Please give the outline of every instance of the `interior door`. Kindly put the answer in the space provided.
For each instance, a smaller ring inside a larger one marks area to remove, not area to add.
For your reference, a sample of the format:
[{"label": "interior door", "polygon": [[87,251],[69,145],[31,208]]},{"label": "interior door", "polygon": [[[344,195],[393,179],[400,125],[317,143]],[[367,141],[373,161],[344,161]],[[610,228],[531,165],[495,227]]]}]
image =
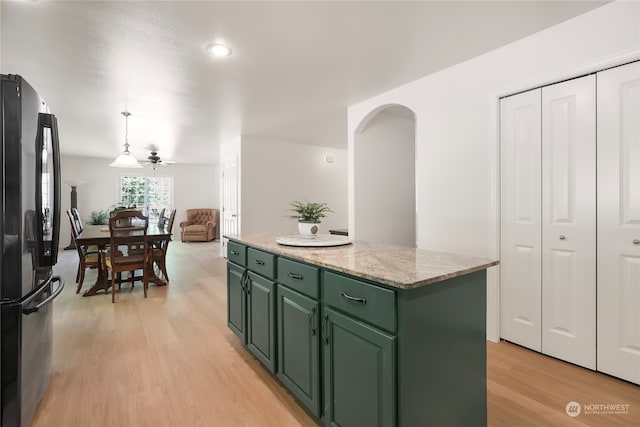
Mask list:
[{"label": "interior door", "polygon": [[597,297],[598,319],[598,370],[640,384],[640,119],[640,63],[637,62],[601,72],[597,74],[598,94],[598,211],[598,241],[597,264],[598,284]]},{"label": "interior door", "polygon": [[595,370],[596,344],[596,136],[595,74],[542,88],[542,315],[542,352]]},{"label": "interior door", "polygon": [[238,213],[239,202],[238,204],[239,194],[238,165],[238,155],[233,155],[225,159],[222,163],[222,228],[221,239],[222,243],[221,248],[222,252],[222,256],[226,257],[227,251],[227,239],[222,236],[229,235],[239,234],[240,228]]},{"label": "interior door", "polygon": [[541,352],[541,148],[541,89],[537,89],[501,99],[501,264],[500,268],[501,280],[501,336],[505,339]]}]

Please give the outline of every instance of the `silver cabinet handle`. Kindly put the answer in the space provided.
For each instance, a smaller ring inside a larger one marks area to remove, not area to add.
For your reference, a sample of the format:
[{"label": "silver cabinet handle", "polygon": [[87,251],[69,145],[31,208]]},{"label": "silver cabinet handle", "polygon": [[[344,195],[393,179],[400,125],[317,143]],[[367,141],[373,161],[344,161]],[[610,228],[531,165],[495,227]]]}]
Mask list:
[{"label": "silver cabinet handle", "polygon": [[640,245],[640,239],[635,239],[632,241],[634,245]]},{"label": "silver cabinet handle", "polygon": [[237,251],[232,250],[231,253],[231,254],[235,256],[239,255],[241,254]]},{"label": "silver cabinet handle", "polygon": [[329,344],[329,339],[328,332],[329,334],[328,327],[328,315],[324,315],[323,321],[322,324],[322,338],[326,346],[327,345]]},{"label": "silver cabinet handle", "polygon": [[260,265],[265,265],[265,262],[261,260],[256,259],[255,262],[255,264]]},{"label": "silver cabinet handle", "polygon": [[248,283],[249,278],[248,277],[246,270],[245,270],[241,279],[241,283],[240,281],[242,291],[245,292],[247,291]]},{"label": "silver cabinet handle", "polygon": [[341,296],[349,301],[356,303],[366,304],[366,299],[357,297],[354,297],[342,291]]},{"label": "silver cabinet handle", "polygon": [[316,335],[315,320],[315,308],[313,308],[309,314],[309,320],[311,332],[311,335],[314,336]]},{"label": "silver cabinet handle", "polygon": [[303,280],[303,277],[304,276],[293,273],[288,273],[287,276],[293,279],[299,280]]},{"label": "silver cabinet handle", "polygon": [[559,238],[561,240],[565,240],[566,238],[566,236],[564,235],[560,235]]}]

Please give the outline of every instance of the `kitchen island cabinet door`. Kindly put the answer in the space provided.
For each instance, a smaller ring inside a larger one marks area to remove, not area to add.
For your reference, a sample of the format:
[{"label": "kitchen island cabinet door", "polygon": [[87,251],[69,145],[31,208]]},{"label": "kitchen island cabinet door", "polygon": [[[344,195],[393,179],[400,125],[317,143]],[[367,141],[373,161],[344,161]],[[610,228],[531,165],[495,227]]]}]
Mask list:
[{"label": "kitchen island cabinet door", "polygon": [[243,268],[233,263],[227,262],[227,303],[228,327],[239,337],[242,344],[246,345],[247,341],[246,328],[246,295],[245,291],[246,269]]},{"label": "kitchen island cabinet door", "polygon": [[247,347],[270,371],[275,373],[276,364],[275,311],[275,283],[252,272],[248,272],[248,276],[245,287],[247,296]]},{"label": "kitchen island cabinet door", "polygon": [[323,311],[322,337],[324,345],[324,392],[325,420],[328,425],[344,427],[396,427],[396,338],[362,322],[325,307]]},{"label": "kitchen island cabinet door", "polygon": [[278,296],[277,314],[278,322],[278,369],[277,376],[288,389],[316,416],[320,416],[320,399],[319,330],[319,303],[315,300],[305,296],[284,286],[278,285]]}]

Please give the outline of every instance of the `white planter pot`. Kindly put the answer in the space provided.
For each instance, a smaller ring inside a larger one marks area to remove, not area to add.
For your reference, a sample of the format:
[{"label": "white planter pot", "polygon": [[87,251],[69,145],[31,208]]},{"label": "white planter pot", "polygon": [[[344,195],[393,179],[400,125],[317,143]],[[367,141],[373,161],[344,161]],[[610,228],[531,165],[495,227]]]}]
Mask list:
[{"label": "white planter pot", "polygon": [[319,230],[319,223],[305,222],[299,221],[298,226],[299,232],[303,238],[314,238],[318,234]]}]

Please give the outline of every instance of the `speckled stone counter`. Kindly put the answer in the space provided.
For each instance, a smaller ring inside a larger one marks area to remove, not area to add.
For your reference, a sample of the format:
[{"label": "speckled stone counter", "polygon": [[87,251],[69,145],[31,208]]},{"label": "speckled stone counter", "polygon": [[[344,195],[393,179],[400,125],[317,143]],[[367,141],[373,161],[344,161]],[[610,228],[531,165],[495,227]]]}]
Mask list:
[{"label": "speckled stone counter", "polygon": [[409,289],[419,287],[482,270],[498,264],[498,261],[477,257],[395,246],[374,244],[363,242],[355,242],[349,245],[330,247],[295,247],[281,245],[275,242],[279,234],[254,234],[252,235],[233,235],[227,236],[230,240],[287,257],[373,281],[400,289]]}]

